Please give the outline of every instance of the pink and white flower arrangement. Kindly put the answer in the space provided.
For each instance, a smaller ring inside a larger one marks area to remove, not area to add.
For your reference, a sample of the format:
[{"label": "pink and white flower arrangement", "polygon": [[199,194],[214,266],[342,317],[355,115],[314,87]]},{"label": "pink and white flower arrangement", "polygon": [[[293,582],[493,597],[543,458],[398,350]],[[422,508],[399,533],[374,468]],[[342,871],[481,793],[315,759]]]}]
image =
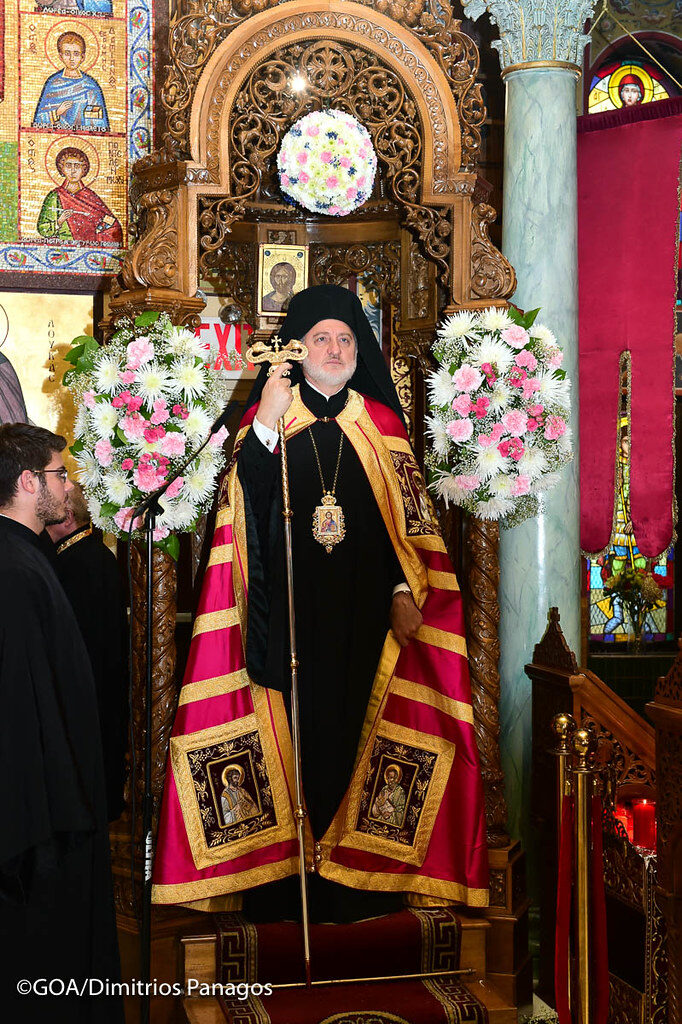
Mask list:
[{"label": "pink and white flower arrangement", "polygon": [[[147,311],[133,321],[121,320],[109,344],[101,347],[93,337],[77,337],[65,359],[73,365],[63,379],[74,394],[78,409],[75,444],[71,447],[95,525],[127,540],[132,512],[146,496],[166,482],[183,463],[185,458],[204,441],[211,423],[221,414],[230,385],[223,375],[215,371],[208,346],[187,329],[173,325],[168,315]],[[163,510],[156,522],[155,542],[176,558],[180,547],[176,532],[193,531],[199,518],[210,506],[225,457],[222,446],[228,432],[222,427],[197,459],[192,462],[161,499]],[[143,524],[136,519],[132,536],[138,536]]]},{"label": "pink and white flower arrangement", "polygon": [[570,382],[561,366],[564,355],[550,329],[535,322],[538,309],[525,314],[515,308],[490,308],[479,312],[463,311],[447,319],[439,328],[433,350],[439,365],[427,378],[429,400],[427,465],[430,471],[430,487],[448,503],[458,505],[479,518],[501,521],[510,527],[538,513],[542,493],[556,484],[558,469],[572,458],[571,431],[568,425]]},{"label": "pink and white flower arrangement", "polygon": [[310,112],[295,122],[283,138],[277,159],[280,185],[285,197],[313,212],[335,216],[345,216],[365,203],[371,193],[377,169],[377,157],[368,131],[355,117],[339,108]]}]

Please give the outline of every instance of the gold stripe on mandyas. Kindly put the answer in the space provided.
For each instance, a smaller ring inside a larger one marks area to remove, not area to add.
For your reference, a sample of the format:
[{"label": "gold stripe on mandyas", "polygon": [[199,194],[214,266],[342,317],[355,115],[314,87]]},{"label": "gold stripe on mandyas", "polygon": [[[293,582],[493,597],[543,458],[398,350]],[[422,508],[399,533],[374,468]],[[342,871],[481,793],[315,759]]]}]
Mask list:
[{"label": "gold stripe on mandyas", "polygon": [[77,533],[57,544],[56,548],[57,554],[60,554],[80,541],[91,535],[93,531],[91,524],[90,526],[79,529]]},{"label": "gold stripe on mandyas", "polygon": [[581,68],[571,62],[555,60],[540,60],[536,61],[525,61],[507,66],[500,71],[502,78],[513,72],[525,70],[540,69],[553,69],[570,71],[579,79],[582,74]]},{"label": "gold stripe on mandyas", "polygon": [[459,701],[442,694],[428,686],[401,678],[395,677],[392,681],[389,693],[408,698],[430,706],[447,714],[457,720],[473,725],[473,708],[465,702]]},{"label": "gold stripe on mandyas", "polygon": [[434,646],[442,648],[466,657],[467,653],[465,637],[435,627],[422,624],[416,636],[416,639]]},{"label": "gold stripe on mandyas", "polygon": [[195,681],[186,684],[182,687],[179,698],[178,706],[213,697],[227,694],[248,686],[250,682],[247,671],[243,669],[229,674],[203,680]]},{"label": "gold stripe on mandyas", "polygon": [[231,627],[239,622],[238,611],[236,606],[200,615],[195,620],[192,638],[201,634]]},{"label": "gold stripe on mandyas", "polygon": [[427,572],[428,585],[436,589],[458,591],[460,589],[455,573],[434,570],[429,568]]},{"label": "gold stripe on mandyas", "polygon": [[233,517],[232,509],[228,507],[229,508],[223,508],[218,511],[216,518],[216,523],[215,530],[226,525],[231,525]]},{"label": "gold stripe on mandyas", "polygon": [[217,545],[211,549],[209,559],[207,564],[207,568],[216,565],[221,565],[232,561],[233,545],[229,544]]},{"label": "gold stripe on mandyas", "polygon": [[231,894],[236,891],[240,892],[251,887],[298,873],[298,856],[268,864],[264,864],[244,871],[204,878],[196,881],[165,884],[155,884],[152,888],[152,902],[158,904],[193,903],[193,909],[200,910],[213,909],[202,905],[206,898],[214,898],[223,894]]}]

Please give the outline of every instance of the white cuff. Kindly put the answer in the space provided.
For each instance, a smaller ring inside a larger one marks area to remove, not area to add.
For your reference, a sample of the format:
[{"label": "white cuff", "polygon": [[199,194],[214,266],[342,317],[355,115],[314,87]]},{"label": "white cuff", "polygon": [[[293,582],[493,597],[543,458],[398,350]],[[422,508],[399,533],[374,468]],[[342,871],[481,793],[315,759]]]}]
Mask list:
[{"label": "white cuff", "polygon": [[273,452],[278,443],[279,437],[277,431],[267,427],[263,424],[255,417],[252,424],[255,433],[260,442],[271,452]]},{"label": "white cuff", "polygon": [[402,582],[394,587],[392,594],[394,596],[399,593],[404,592],[411,593],[411,589],[407,582]]}]

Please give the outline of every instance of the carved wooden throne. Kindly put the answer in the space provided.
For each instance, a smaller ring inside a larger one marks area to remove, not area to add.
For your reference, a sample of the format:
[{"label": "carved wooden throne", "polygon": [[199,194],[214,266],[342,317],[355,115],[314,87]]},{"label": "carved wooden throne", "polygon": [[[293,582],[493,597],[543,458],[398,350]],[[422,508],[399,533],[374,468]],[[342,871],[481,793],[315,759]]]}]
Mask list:
[{"label": "carved wooden throne", "polygon": [[[167,310],[176,322],[195,323],[205,302],[196,291],[204,281],[217,282],[234,318],[251,324],[260,338],[274,334],[280,321],[256,312],[258,243],[289,243],[309,246],[309,283],[343,283],[356,276],[380,295],[384,319],[384,347],[418,454],[423,450],[424,371],[428,366],[437,317],[459,309],[503,304],[516,288],[513,269],[490,241],[487,230],[497,213],[485,202],[491,187],[475,173],[485,112],[478,77],[478,50],[441,0],[377,0],[373,5],[340,0],[182,0],[170,29],[170,61],[162,94],[166,122],[162,148],[135,164],[133,190],[138,210],[139,236],[114,286],[106,330],[120,317],[146,308]],[[494,557],[494,537],[473,525],[472,675],[487,802],[493,876],[493,943],[510,1000],[517,1001],[520,974],[528,975],[521,934],[526,911],[520,848],[507,838],[499,745],[495,569],[484,563]],[[365,206],[348,218],[318,217],[285,203],[277,185],[276,156],[284,133],[304,113],[331,105],[356,115],[370,132],[380,163],[373,194]],[[158,610],[162,635],[155,651],[155,797],[160,799],[166,747],[177,693],[169,632],[162,624],[173,613],[172,600]],[[119,886],[119,911],[132,919],[135,910],[124,886]],[[139,708],[142,702],[142,658],[135,669]],[[168,581],[168,566],[159,554],[158,565]]]}]

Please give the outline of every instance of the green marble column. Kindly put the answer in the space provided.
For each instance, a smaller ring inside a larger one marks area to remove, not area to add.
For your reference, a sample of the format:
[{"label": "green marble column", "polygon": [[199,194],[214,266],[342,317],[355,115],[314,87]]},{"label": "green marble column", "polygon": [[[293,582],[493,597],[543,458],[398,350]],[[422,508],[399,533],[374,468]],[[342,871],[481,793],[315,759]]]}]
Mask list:
[{"label": "green marble column", "polygon": [[559,484],[547,495],[541,515],[513,529],[500,531],[501,746],[509,814],[509,832],[529,843],[531,724],[531,689],[524,668],[545,628],[548,607],[557,605],[568,644],[578,653],[580,649],[580,574],[577,433],[578,420],[576,86],[583,47],[587,41],[581,29],[591,12],[591,4],[551,0],[540,9],[529,0],[513,4],[506,0],[464,0],[465,12],[476,19],[486,9],[499,26],[501,39],[493,44],[499,51],[506,88],[503,218],[503,252],[517,271],[518,288],[511,301],[525,309],[542,306],[541,321],[553,330],[564,350],[564,366],[573,383],[571,415],[576,459],[562,471]]}]

